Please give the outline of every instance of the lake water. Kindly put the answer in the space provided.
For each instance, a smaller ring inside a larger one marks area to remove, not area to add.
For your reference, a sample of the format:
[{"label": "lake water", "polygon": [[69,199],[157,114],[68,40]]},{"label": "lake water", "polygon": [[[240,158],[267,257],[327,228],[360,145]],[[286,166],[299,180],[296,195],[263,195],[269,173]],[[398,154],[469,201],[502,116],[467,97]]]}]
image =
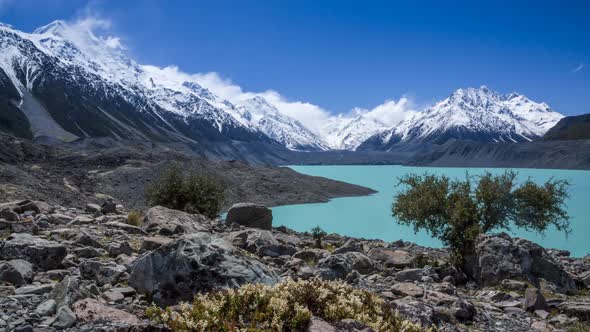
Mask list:
[{"label": "lake water", "polygon": [[[416,234],[409,227],[398,225],[390,211],[398,177],[408,173],[417,173],[444,174],[450,177],[464,177],[467,171],[471,175],[479,174],[487,170],[482,168],[426,168],[395,166],[290,166],[296,171],[305,174],[325,177],[368,187],[379,192],[371,196],[338,198],[326,203],[307,204],[273,207],[273,225],[283,225],[298,231],[308,231],[317,225],[329,233],[337,233],[345,235],[370,239],[380,239],[388,241],[402,240],[414,242],[425,246],[440,247],[442,243],[423,232]],[[534,241],[548,248],[568,249],[574,256],[580,257],[590,253],[590,171],[523,169],[517,169],[519,179],[531,178],[538,183],[543,182],[552,177],[569,180],[571,184],[570,191],[570,198],[567,202],[567,210],[571,217],[572,232],[567,238],[564,233],[550,228],[544,236],[534,233],[515,229],[509,234]],[[505,169],[487,169],[493,173],[502,173]]]}]

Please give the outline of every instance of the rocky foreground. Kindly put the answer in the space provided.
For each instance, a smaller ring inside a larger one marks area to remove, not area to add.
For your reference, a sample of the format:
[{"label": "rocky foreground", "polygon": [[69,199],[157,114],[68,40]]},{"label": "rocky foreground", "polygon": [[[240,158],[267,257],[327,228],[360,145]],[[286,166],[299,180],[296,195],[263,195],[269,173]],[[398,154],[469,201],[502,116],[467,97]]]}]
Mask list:
[{"label": "rocky foreground", "polygon": [[[101,205],[88,204],[82,209],[24,200],[0,203],[0,331],[151,331],[166,330],[145,319],[145,310],[150,304],[175,305],[180,301],[190,301],[196,293],[248,283],[274,284],[285,278],[299,279],[320,278],[331,280],[341,279],[359,288],[372,291],[393,304],[401,315],[426,327],[435,326],[444,331],[565,331],[575,323],[590,321],[590,257],[572,258],[567,251],[545,249],[534,243],[503,234],[480,237],[469,267],[471,278],[447,264],[448,250],[427,248],[401,241],[390,243],[378,240],[357,239],[333,234],[325,236],[321,250],[310,234],[297,232],[283,227],[272,227],[272,213],[266,207],[252,204],[240,204],[231,208],[226,221],[217,220],[160,207],[153,207],[145,211],[145,218],[134,225],[125,208],[110,201]],[[361,324],[352,322],[329,323],[314,317],[309,331],[370,331]]]}]

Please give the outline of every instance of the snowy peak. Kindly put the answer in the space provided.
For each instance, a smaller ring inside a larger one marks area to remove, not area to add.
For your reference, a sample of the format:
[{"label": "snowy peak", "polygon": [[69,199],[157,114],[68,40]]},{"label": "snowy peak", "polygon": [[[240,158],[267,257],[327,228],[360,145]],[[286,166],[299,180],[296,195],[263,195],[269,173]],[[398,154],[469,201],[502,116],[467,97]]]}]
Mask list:
[{"label": "snowy peak", "polygon": [[33,31],[33,34],[51,34],[57,36],[63,37],[63,32],[67,29],[67,25],[68,26],[66,22],[61,20],[56,20],[44,26],[40,27]]},{"label": "snowy peak", "polygon": [[518,93],[513,93],[502,95],[483,86],[479,88],[472,88],[458,89],[447,98],[424,110],[396,127],[374,136],[363,146],[389,146],[400,143],[430,143],[441,144],[450,139],[462,139],[489,142],[519,142],[530,141],[541,136],[564,116],[554,111],[545,103],[537,103]]},{"label": "snowy peak", "polygon": [[239,108],[243,117],[249,121],[253,126],[271,138],[279,142],[291,150],[301,150],[305,151],[314,150],[325,150],[329,149],[321,137],[313,133],[300,122],[282,113],[273,105],[260,95],[239,102]]}]

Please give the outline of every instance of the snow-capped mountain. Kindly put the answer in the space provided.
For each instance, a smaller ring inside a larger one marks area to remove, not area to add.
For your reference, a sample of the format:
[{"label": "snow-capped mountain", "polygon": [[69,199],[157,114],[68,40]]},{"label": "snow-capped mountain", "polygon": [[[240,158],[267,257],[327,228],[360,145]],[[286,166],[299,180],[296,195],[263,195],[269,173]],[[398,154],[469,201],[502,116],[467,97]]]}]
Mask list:
[{"label": "snow-capped mountain", "polygon": [[[75,23],[55,21],[29,34],[0,23],[0,131],[27,138],[48,137],[69,141],[87,137],[102,137],[161,142],[182,142],[210,148],[207,153],[225,153],[230,149],[244,155],[248,150],[243,144],[257,145],[253,150],[275,149],[308,151],[386,149],[400,142],[442,143],[451,138],[495,142],[522,142],[540,137],[563,116],[551,110],[547,104],[534,102],[519,94],[500,95],[484,87],[457,90],[448,98],[408,119],[396,113],[386,113],[386,123],[366,110],[349,115],[329,117],[315,132],[295,119],[279,111],[277,107],[259,95],[252,98],[228,101],[216,95],[189,75],[148,65],[141,65],[130,59],[118,45]],[[402,122],[391,128],[396,121]]]},{"label": "snow-capped mountain", "polygon": [[387,125],[377,120],[362,115],[358,115],[353,117],[349,117],[337,116],[330,119],[322,129],[322,136],[327,145],[332,149],[345,150],[354,150],[362,143],[370,137],[376,134],[384,131],[390,128],[390,125]]},{"label": "snow-capped mountain", "polygon": [[564,116],[554,111],[545,103],[537,103],[522,95],[514,93],[503,96],[485,87],[476,88],[459,89],[449,97],[441,101],[408,119],[396,127],[372,136],[359,147],[360,150],[376,149],[385,150],[398,143],[428,143],[441,144],[451,139],[470,140],[485,142],[521,142],[530,141],[540,137]]},{"label": "snow-capped mountain", "polygon": [[329,148],[323,141],[321,137],[313,133],[300,122],[279,112],[277,108],[269,103],[266,99],[260,96],[255,97],[242,101],[238,103],[242,118],[247,120],[253,126],[267,135],[271,138],[281,143],[291,150],[300,150],[304,151],[315,150],[328,150]]},{"label": "snow-capped mountain", "polygon": [[156,67],[138,64],[106,40],[81,27],[61,21],[55,21],[30,33],[24,33],[4,24],[0,26],[0,116],[8,120],[1,123],[0,129],[19,136],[33,138],[46,136],[68,141],[84,137],[111,137],[117,139],[182,142],[202,145],[208,142],[254,142],[273,145],[282,145],[292,149],[320,150],[326,148],[320,139],[295,120],[278,113],[274,107],[261,98],[245,102],[238,106],[218,97],[188,77],[177,75]]}]

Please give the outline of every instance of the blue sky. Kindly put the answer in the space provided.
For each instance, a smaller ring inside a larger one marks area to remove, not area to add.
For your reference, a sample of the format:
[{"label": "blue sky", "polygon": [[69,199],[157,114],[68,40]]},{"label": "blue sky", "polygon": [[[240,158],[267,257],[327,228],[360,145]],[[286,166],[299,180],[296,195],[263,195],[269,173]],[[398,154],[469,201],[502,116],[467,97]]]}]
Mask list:
[{"label": "blue sky", "polygon": [[417,108],[446,97],[457,88],[484,85],[502,93],[517,91],[537,101],[545,101],[557,111],[570,115],[590,112],[590,1],[489,1],[485,2],[437,1],[256,1],[158,1],[152,0],[140,1],[0,0],[0,20],[22,30],[30,31],[55,19],[75,20],[86,16],[99,17],[111,22],[108,34],[120,37],[128,53],[140,63],[161,66],[175,65],[187,73],[215,72],[247,91],[276,90],[287,100],[311,102],[333,113],[346,112],[355,107],[373,108],[389,99],[397,100],[403,96],[409,97]]}]

